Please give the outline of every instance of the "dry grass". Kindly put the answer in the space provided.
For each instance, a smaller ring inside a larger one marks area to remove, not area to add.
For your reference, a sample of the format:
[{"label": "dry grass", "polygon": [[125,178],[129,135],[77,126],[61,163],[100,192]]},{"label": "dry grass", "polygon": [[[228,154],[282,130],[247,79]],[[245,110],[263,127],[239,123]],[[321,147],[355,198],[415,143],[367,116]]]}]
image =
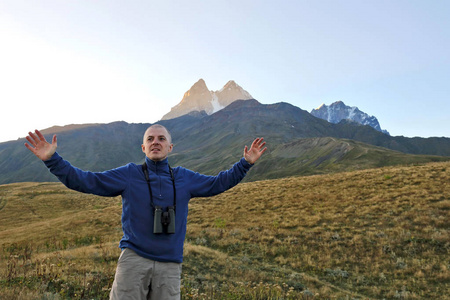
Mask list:
[{"label": "dry grass", "polygon": [[[199,198],[191,200],[183,272],[183,299],[449,299],[450,290],[449,227],[450,189],[449,184],[450,162],[403,167],[392,167],[327,175],[288,178],[241,184],[227,192],[212,198]],[[75,193],[58,184],[40,184],[29,183],[0,186],[0,294],[2,298],[23,299],[102,299],[108,296],[119,251],[117,244],[121,236],[120,223],[121,206],[119,198],[110,199]]]}]

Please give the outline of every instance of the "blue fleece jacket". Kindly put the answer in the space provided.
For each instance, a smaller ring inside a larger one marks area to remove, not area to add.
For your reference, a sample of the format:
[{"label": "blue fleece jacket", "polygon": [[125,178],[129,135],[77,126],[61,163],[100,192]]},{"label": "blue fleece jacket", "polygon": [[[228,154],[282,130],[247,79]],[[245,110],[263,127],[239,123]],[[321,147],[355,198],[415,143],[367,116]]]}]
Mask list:
[{"label": "blue fleece jacket", "polygon": [[[176,190],[176,223],[175,234],[153,234],[153,209],[150,204],[150,197],[146,180],[141,166],[133,163],[114,169],[102,172],[96,172],[84,171],[73,166],[56,153],[44,163],[54,175],[65,185],[69,188],[80,192],[112,197],[122,195],[122,223],[123,235],[119,247],[123,249],[130,248],[143,257],[162,262],[174,262],[181,263],[183,259],[183,245],[185,239],[189,200],[193,197],[208,197],[224,192],[240,182],[252,165],[243,158],[229,170],[221,172],[216,176],[208,176],[197,173],[182,167],[173,168]],[[173,205],[173,187],[167,157],[164,161],[154,162],[146,157],[154,204],[165,208]]]}]

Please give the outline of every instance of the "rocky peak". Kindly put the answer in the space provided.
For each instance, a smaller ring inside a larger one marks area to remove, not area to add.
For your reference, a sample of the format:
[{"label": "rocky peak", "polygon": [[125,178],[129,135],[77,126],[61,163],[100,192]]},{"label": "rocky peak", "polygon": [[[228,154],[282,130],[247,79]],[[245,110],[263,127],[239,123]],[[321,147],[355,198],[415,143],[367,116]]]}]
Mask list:
[{"label": "rocky peak", "polygon": [[345,103],[341,101],[337,101],[328,106],[323,104],[316,109],[313,109],[310,113],[314,116],[328,121],[328,122],[336,124],[341,122],[343,120],[350,120],[358,123],[364,125],[368,125],[379,131],[384,133],[389,134],[386,130],[382,130],[378,121],[376,117],[367,115],[369,114],[363,112],[356,107],[352,107],[345,105]]},{"label": "rocky peak", "polygon": [[193,111],[204,111],[209,115],[218,111],[229,105],[231,103],[237,100],[247,100],[252,99],[252,96],[235,82],[232,80],[228,81],[223,88],[217,91],[213,91],[208,89],[204,80],[200,79],[185,93],[180,103],[173,107],[170,112],[163,116],[162,120],[172,119],[189,113]]},{"label": "rocky peak", "polygon": [[217,96],[219,103],[222,107],[225,107],[233,102],[237,100],[248,100],[253,98],[250,94],[232,80],[231,80],[227,82],[227,83],[222,89],[214,93],[217,95]]}]

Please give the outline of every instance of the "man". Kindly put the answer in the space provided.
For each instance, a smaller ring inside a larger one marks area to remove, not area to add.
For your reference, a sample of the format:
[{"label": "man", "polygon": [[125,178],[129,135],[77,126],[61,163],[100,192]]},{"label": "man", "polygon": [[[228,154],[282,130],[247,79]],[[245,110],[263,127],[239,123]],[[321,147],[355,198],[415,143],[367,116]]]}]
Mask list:
[{"label": "man", "polygon": [[115,169],[103,172],[92,172],[80,170],[61,158],[56,151],[57,139],[55,134],[50,145],[38,130],[29,133],[25,146],[46,164],[50,171],[67,187],[82,192],[111,197],[121,195],[123,204],[122,219],[123,236],[118,246],[123,250],[118,261],[115,277],[109,299],[180,299],[181,264],[183,257],[183,245],[185,239],[189,200],[193,197],[204,197],[211,196],[224,192],[239,183],[251,167],[267,149],[262,137],[255,139],[250,148],[244,147],[244,155],[231,169],[221,172],[216,176],[206,176],[181,167],[170,168],[167,156],[173,149],[170,132],[163,126],[155,123],[146,130],[141,147],[146,156],[144,165],[129,164]]}]

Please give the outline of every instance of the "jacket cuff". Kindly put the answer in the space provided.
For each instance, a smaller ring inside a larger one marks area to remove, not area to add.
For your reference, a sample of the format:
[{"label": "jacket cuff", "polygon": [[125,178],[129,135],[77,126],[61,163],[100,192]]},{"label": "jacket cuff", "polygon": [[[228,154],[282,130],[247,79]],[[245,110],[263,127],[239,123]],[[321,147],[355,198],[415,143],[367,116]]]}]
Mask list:
[{"label": "jacket cuff", "polygon": [[254,164],[252,164],[248,162],[247,161],[243,156],[240,161],[241,161],[242,164],[246,169],[250,169]]},{"label": "jacket cuff", "polygon": [[43,161],[45,165],[49,168],[57,163],[61,158],[57,152],[55,152],[50,159]]}]

